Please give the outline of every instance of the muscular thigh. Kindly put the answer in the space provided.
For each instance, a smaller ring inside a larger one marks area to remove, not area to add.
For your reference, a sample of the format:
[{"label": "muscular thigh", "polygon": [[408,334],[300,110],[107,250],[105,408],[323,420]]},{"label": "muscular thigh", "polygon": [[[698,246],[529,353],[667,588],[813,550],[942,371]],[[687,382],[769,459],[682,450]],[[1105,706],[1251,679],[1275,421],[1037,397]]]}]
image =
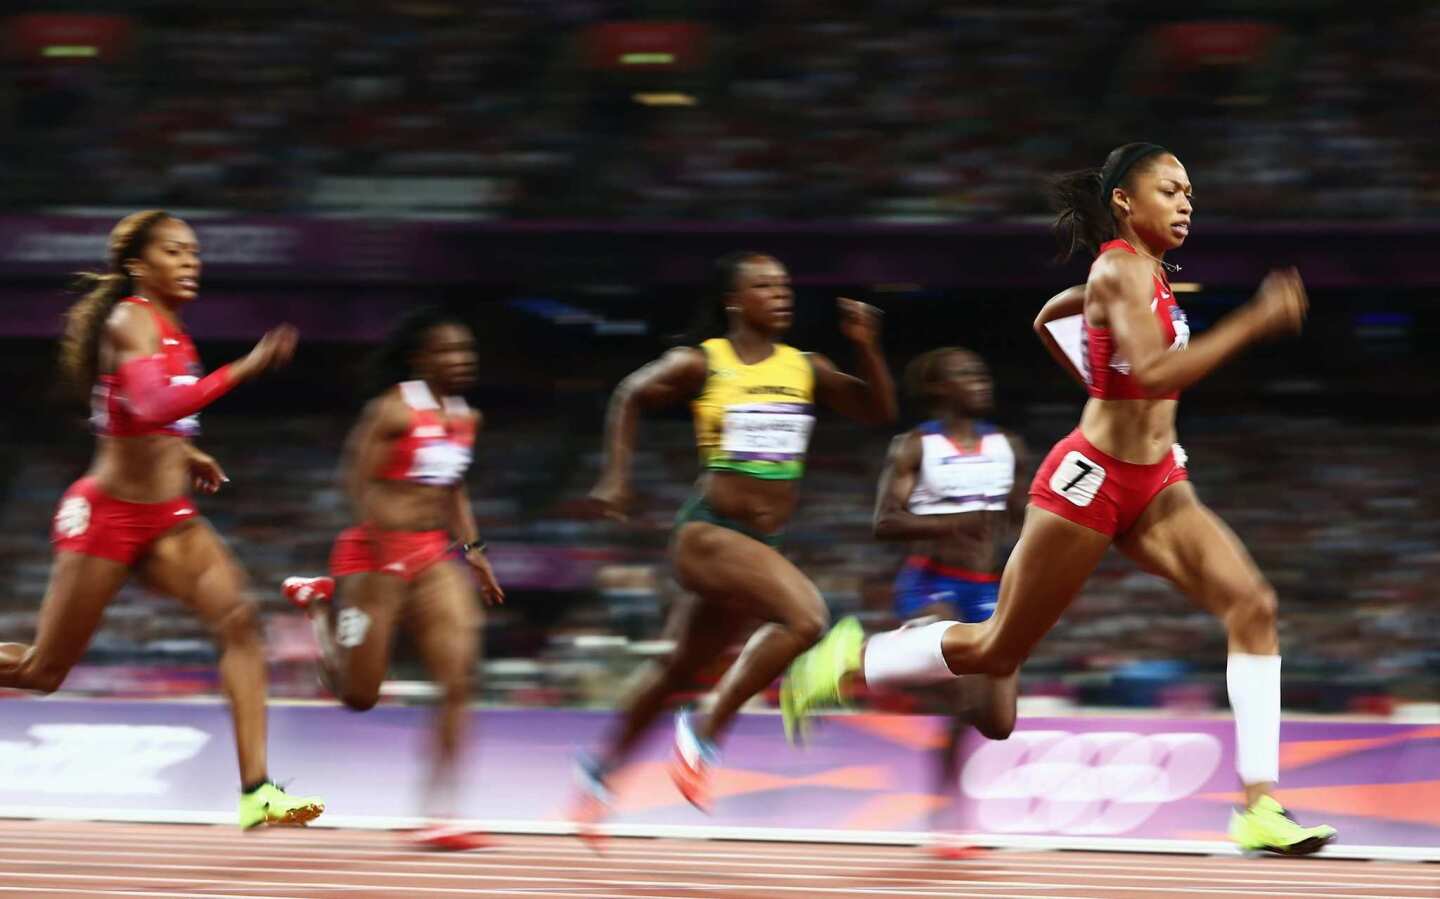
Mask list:
[{"label": "muscular thigh", "polygon": [[120,562],[63,550],[57,553],[39,615],[34,651],[46,666],[67,670],[82,656],[102,617],[105,607],[130,574],[130,569]]},{"label": "muscular thigh", "polygon": [[215,624],[246,603],[243,593],[245,582],[243,569],[220,537],[205,519],[194,519],[162,535],[138,562],[136,570],[143,582],[157,591],[174,597],[192,609],[207,623]]},{"label": "muscular thigh", "polygon": [[454,563],[443,562],[431,566],[419,574],[411,584],[406,620],[418,648],[432,670],[438,665],[468,667],[476,655],[482,615],[476,592],[467,570]]},{"label": "muscular thigh", "polygon": [[1022,660],[1054,624],[1074,599],[1109,547],[1110,537],[1033,505],[1027,511],[1020,536],[1003,572],[996,611],[990,620],[988,629],[996,653],[1017,661]]},{"label": "muscular thigh", "polygon": [[705,602],[733,605],[738,612],[785,624],[798,617],[826,617],[824,602],[815,586],[795,565],[770,546],[725,528],[704,523],[688,523],[677,532],[672,551],[677,579],[683,587],[700,595]]},{"label": "muscular thigh", "polygon": [[665,625],[664,636],[675,642],[667,665],[675,676],[687,678],[695,676],[726,655],[728,650],[754,625],[754,620],[737,612],[732,604],[706,598],[696,594],[689,594],[677,600]]},{"label": "muscular thigh", "polygon": [[345,694],[353,699],[376,696],[387,672],[397,623],[407,598],[407,583],[401,578],[373,573],[356,573],[339,578],[331,623],[340,666],[340,678]]},{"label": "muscular thigh", "polygon": [[1116,547],[1146,571],[1165,578],[1203,607],[1217,614],[1223,614],[1234,597],[1246,595],[1266,585],[1263,576],[1239,539],[1219,517],[1199,500],[1191,484],[1183,482],[1166,489],[1156,496],[1131,530],[1116,540]]}]

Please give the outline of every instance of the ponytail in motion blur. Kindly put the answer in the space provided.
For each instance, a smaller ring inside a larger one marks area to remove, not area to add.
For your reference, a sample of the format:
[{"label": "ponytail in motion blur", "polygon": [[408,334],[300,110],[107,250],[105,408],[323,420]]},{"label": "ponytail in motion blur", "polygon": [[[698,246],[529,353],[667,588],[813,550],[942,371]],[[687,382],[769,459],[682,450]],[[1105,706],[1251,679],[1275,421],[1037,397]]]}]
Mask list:
[{"label": "ponytail in motion blur", "polygon": [[119,301],[134,293],[134,285],[125,265],[127,260],[141,258],[154,226],[171,217],[165,210],[143,210],[125,217],[111,230],[107,245],[108,271],[104,273],[84,272],[77,274],[71,288],[83,295],[67,311],[60,345],[59,360],[61,379],[68,392],[83,401],[87,399],[97,374],[99,340],[111,312]]},{"label": "ponytail in motion blur", "polygon": [[1169,152],[1164,147],[1151,143],[1137,142],[1120,146],[1111,151],[1102,167],[1069,172],[1053,179],[1050,186],[1050,200],[1056,215],[1052,228],[1058,243],[1057,262],[1067,262],[1081,249],[1094,256],[1102,244],[1117,237],[1117,225],[1110,200],[1116,187],[1131,191],[1133,176],[1148,169],[1148,161]]}]

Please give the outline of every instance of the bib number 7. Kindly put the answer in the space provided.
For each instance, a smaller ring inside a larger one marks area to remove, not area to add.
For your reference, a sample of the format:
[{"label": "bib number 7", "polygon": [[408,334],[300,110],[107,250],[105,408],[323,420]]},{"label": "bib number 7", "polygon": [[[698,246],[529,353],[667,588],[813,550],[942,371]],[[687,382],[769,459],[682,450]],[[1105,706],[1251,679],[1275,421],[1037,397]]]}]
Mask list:
[{"label": "bib number 7", "polygon": [[1106,473],[1104,468],[1075,450],[1070,450],[1063,458],[1050,478],[1049,485],[1053,491],[1078,507],[1086,507],[1093,501],[1105,479]]}]

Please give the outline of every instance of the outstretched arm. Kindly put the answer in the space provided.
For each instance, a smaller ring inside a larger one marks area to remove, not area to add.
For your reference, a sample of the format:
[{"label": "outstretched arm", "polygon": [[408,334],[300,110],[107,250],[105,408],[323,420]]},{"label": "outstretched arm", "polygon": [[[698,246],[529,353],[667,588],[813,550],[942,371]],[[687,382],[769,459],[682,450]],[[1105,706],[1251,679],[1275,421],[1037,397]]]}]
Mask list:
[{"label": "outstretched arm", "polygon": [[115,309],[107,323],[107,335],[113,354],[115,375],[135,417],[142,422],[153,425],[165,425],[196,413],[224,395],[237,384],[287,362],[293,353],[298,336],[294,328],[287,325],[268,332],[245,357],[223,366],[190,383],[176,383],[165,369],[164,358],[160,353],[159,333],[151,316],[126,303]]},{"label": "outstretched arm", "polygon": [[663,356],[630,374],[617,386],[611,397],[607,413],[604,442],[605,458],[600,479],[589,495],[607,516],[620,518],[624,516],[629,500],[629,481],[640,410],[662,408],[695,396],[703,387],[707,373],[707,361],[703,350],[691,347],[672,349]]},{"label": "outstretched arm", "polygon": [[1309,304],[1300,277],[1294,269],[1271,271],[1249,303],[1227,316],[1197,338],[1191,339],[1185,352],[1170,352],[1150,307],[1152,274],[1149,261],[1128,254],[1110,253],[1098,260],[1088,288],[1091,298],[1101,304],[1120,353],[1131,363],[1131,374],[1148,395],[1157,396],[1187,388],[1210,373],[1249,344],[1271,336],[1299,332]]}]

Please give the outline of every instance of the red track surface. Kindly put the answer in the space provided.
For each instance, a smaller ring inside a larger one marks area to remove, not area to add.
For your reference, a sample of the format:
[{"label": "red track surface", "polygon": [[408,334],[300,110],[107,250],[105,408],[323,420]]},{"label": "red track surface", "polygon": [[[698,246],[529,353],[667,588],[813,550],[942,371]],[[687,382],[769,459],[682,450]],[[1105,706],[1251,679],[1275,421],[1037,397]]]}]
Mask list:
[{"label": "red track surface", "polygon": [[0,821],[0,895],[48,896],[280,897],[413,897],[472,896],[638,897],[815,897],[1055,897],[1059,899],[1152,899],[1156,897],[1349,897],[1353,899],[1440,898],[1440,867],[1434,864],[1087,853],[994,852],[969,861],[936,862],[914,848],[820,844],[614,839],[599,856],[571,837],[500,836],[494,849],[457,854],[414,851],[397,835],[375,831],[271,830],[252,833],[207,826]]}]

